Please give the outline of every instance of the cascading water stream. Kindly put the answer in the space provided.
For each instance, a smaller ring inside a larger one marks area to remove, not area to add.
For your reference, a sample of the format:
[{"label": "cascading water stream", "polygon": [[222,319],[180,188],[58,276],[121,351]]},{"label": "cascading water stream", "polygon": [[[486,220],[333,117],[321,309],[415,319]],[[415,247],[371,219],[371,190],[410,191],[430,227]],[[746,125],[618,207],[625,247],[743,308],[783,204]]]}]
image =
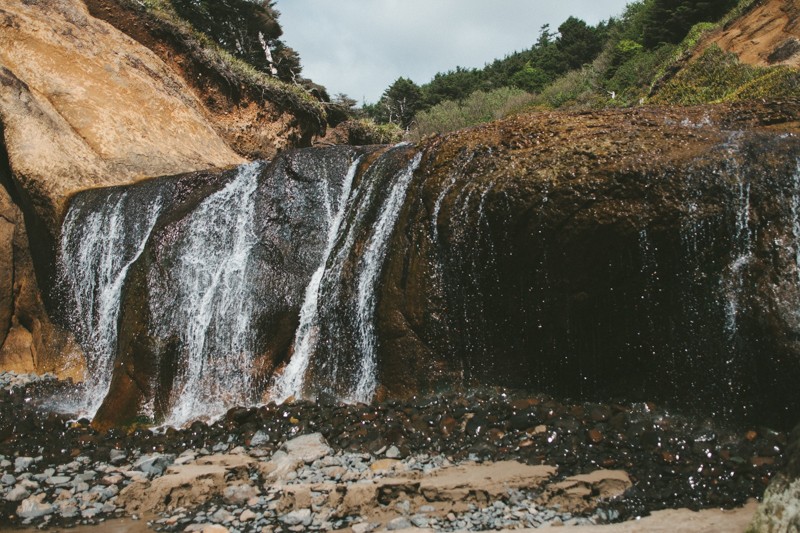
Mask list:
[{"label": "cascading water stream", "polygon": [[[117,190],[112,191],[99,207],[80,198],[73,203],[63,225],[60,245],[59,268],[60,276],[63,281],[67,299],[74,307],[69,316],[72,328],[85,352],[86,367],[82,397],[75,399],[75,404],[62,406],[68,410],[91,416],[97,411],[109,388],[116,351],[121,294],[126,275],[132,264],[139,258],[162,209],[164,191],[160,190],[153,197]],[[133,212],[142,214],[141,218],[128,216]]]},{"label": "cascading water stream", "polygon": [[[374,324],[379,280],[386,256],[389,242],[401,210],[414,173],[422,158],[418,153],[398,171],[390,162],[384,170],[382,163],[373,164],[374,173],[363,177],[357,188],[350,190],[355,173],[355,164],[350,170],[343,186],[336,216],[329,226],[326,249],[307,289],[299,326],[295,340],[293,358],[272,386],[272,398],[283,400],[291,396],[303,397],[327,389],[326,384],[310,383],[308,379],[314,365],[316,373],[331,381],[327,384],[341,401],[364,402],[371,400],[376,387],[377,343]],[[406,149],[401,146],[383,156],[385,162]],[[326,348],[324,360],[314,359],[322,343]]]},{"label": "cascading water stream", "polygon": [[208,197],[187,217],[186,230],[173,245],[182,251],[171,271],[176,284],[167,294],[159,294],[159,287],[151,287],[150,310],[159,333],[165,337],[176,331],[183,348],[179,358],[180,371],[173,385],[172,398],[165,423],[178,426],[190,420],[200,411],[211,417],[223,414],[231,405],[253,403],[252,363],[254,355],[251,343],[251,330],[257,295],[250,282],[251,250],[258,240],[254,232],[255,194],[262,162],[241,166],[236,177],[222,189]]},{"label": "cascading water stream", "polygon": [[380,273],[385,259],[388,243],[405,199],[407,190],[414,172],[421,162],[422,154],[418,153],[396,180],[382,211],[362,260],[363,267],[359,276],[357,295],[358,325],[360,334],[361,362],[357,371],[357,379],[349,400],[356,402],[367,402],[371,400],[377,385],[376,369],[377,365],[377,341],[375,335],[374,317],[376,302],[376,291]]},{"label": "cascading water stream", "polygon": [[320,284],[338,236],[341,224],[347,208],[353,181],[359,165],[361,158],[357,158],[351,165],[343,181],[335,213],[334,215],[327,193],[325,197],[325,202],[328,226],[327,239],[321,262],[312,277],[306,289],[303,303],[300,314],[300,322],[296,332],[293,350],[293,356],[281,375],[277,378],[272,388],[271,395],[275,400],[281,402],[293,395],[301,395],[304,382],[304,377],[311,357],[315,350],[317,341],[317,320],[320,301]]}]

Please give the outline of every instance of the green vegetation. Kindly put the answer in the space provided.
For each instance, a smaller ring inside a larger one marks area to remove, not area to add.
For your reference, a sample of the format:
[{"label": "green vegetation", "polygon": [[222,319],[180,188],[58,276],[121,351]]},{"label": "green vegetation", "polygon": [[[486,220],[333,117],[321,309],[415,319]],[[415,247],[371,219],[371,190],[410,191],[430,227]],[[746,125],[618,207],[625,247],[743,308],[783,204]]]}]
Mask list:
[{"label": "green vegetation", "polygon": [[[277,19],[278,14],[269,2],[244,0],[119,0],[126,7],[142,12],[158,32],[172,37],[177,45],[194,61],[209,73],[221,77],[227,88],[235,94],[240,91],[248,91],[298,115],[319,124],[321,129],[326,122],[325,95],[324,89],[300,77],[299,56],[276,38],[282,34]],[[266,49],[270,50],[277,73],[273,74],[272,68],[267,61]]]},{"label": "green vegetation", "polygon": [[455,130],[501,118],[511,112],[525,107],[532,100],[532,95],[521,89],[505,87],[487,92],[480,90],[474,92],[461,102],[450,100],[443,101],[427,110],[417,113],[413,131],[415,137],[420,138],[428,134]]},{"label": "green vegetation", "polygon": [[779,98],[798,94],[799,70],[786,67],[756,67],[740,64],[736,57],[712,46],[692,61],[701,38],[743,15],[760,0],[639,0],[630,3],[620,17],[591,26],[572,16],[554,32],[544,25],[531,48],[494,61],[481,69],[458,68],[449,72],[436,74],[432,80],[421,86],[402,76],[388,88],[377,103],[363,106],[362,113],[378,123],[393,123],[406,130],[412,138],[465,127],[529,109],[591,109],[634,106],[646,102],[685,105],[767,97]]},{"label": "green vegetation", "polygon": [[773,68],[765,67],[757,67],[740,63],[736,55],[724,52],[715,45],[705,50],[701,57],[664,84],[658,93],[652,100],[656,103],[690,105],[711,102],[720,102],[759,98],[782,98],[800,94],[800,70],[784,67]]}]

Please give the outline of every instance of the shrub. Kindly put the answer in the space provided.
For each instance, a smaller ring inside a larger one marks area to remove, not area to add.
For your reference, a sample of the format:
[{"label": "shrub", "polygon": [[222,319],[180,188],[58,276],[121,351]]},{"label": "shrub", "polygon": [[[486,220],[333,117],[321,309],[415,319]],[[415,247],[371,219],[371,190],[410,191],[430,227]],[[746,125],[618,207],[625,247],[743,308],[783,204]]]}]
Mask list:
[{"label": "shrub", "polygon": [[714,44],[706,50],[699,59],[680,72],[663,86],[652,100],[658,103],[688,105],[767,97],[776,98],[798,95],[800,71],[789,67],[757,67],[740,63],[736,55],[722,50]]},{"label": "shrub", "polygon": [[356,145],[387,144],[394,144],[402,140],[404,132],[398,125],[392,123],[380,124],[375,123],[372,119],[366,119],[352,120],[341,125],[347,128],[347,144]]},{"label": "shrub", "polygon": [[504,87],[488,92],[479,90],[472,93],[461,103],[451,100],[444,101],[432,107],[428,110],[417,113],[415,117],[411,133],[413,138],[420,138],[430,134],[448,132],[501,118],[511,111],[523,108],[533,97],[524,91],[514,88]]}]

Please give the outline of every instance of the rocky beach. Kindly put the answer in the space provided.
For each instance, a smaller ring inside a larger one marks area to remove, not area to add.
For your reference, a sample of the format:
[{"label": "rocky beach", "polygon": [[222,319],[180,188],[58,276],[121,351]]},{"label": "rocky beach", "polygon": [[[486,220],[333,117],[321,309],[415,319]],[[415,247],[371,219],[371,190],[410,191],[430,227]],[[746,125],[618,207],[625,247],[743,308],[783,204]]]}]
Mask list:
[{"label": "rocky beach", "polygon": [[476,531],[529,528],[558,525],[587,526],[638,520],[662,509],[686,508],[683,519],[702,509],[738,508],[761,495],[773,475],[782,465],[788,435],[759,427],[727,429],[707,421],[690,420],[651,404],[602,404],[576,403],[497,389],[364,405],[301,402],[232,409],[221,419],[210,423],[198,421],[183,429],[138,427],[128,430],[95,431],[87,420],[47,411],[48,402],[73,393],[74,385],[53,378],[6,373],[0,375],[0,497],[3,501],[0,522],[11,528],[89,526],[147,528],[158,531],[365,531],[417,528],[435,531]]}]

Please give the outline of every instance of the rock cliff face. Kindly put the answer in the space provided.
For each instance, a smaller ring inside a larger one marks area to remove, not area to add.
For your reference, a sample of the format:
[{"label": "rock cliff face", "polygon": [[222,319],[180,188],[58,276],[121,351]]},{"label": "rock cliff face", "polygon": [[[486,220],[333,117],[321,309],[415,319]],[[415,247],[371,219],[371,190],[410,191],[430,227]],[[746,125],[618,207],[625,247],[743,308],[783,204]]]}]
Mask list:
[{"label": "rock cliff face", "polygon": [[107,22],[149,49],[182,78],[201,105],[202,113],[221,138],[239,154],[250,159],[270,159],[282,150],[299,146],[310,146],[312,137],[325,132],[325,116],[319,103],[306,101],[289,91],[277,89],[268,85],[258,86],[240,82],[235,75],[209,60],[206,53],[181,29],[151,15],[138,4],[129,0],[84,0],[92,16]]},{"label": "rock cliff face", "polygon": [[217,134],[206,120],[201,105],[182,80],[152,53],[111,26],[92,17],[79,0],[27,2],[7,2],[0,6],[0,133],[3,139],[1,176],[3,189],[4,248],[15,252],[4,257],[0,327],[0,366],[16,368],[21,360],[41,371],[54,369],[55,357],[64,345],[66,333],[50,321],[41,300],[54,295],[55,249],[68,198],[79,190],[137,181],[148,177],[237,164],[243,161]]},{"label": "rock cliff face", "polygon": [[236,381],[237,403],[297,395],[366,401],[377,395],[405,396],[447,388],[485,384],[527,388],[583,399],[660,401],[684,411],[782,426],[793,424],[800,412],[794,387],[800,375],[800,261],[800,142],[797,137],[800,102],[685,108],[648,109],[587,114],[545,113],[519,117],[371,155],[351,148],[301,150],[280,158],[268,166],[249,166],[213,177],[216,193],[187,202],[168,202],[130,269],[121,299],[119,345],[111,389],[94,422],[101,425],[128,420],[141,413],[176,422],[189,418],[180,406],[212,405],[221,394],[208,384]]},{"label": "rock cliff face", "polygon": [[393,394],[412,394],[419,388],[458,381],[529,387],[579,398],[620,397],[657,400],[686,409],[792,427],[800,412],[795,387],[800,374],[798,264],[800,149],[797,136],[798,102],[767,106],[749,105],[695,109],[660,109],[580,115],[542,114],[505,121],[429,140],[390,246],[380,290],[377,318],[381,383]]},{"label": "rock cliff face", "polygon": [[80,348],[73,342],[71,336],[56,326],[51,322],[45,309],[36,279],[28,244],[28,239],[22,214],[18,207],[14,204],[5,189],[0,188],[0,364],[4,369],[19,372],[53,372],[65,377],[81,378]]}]

